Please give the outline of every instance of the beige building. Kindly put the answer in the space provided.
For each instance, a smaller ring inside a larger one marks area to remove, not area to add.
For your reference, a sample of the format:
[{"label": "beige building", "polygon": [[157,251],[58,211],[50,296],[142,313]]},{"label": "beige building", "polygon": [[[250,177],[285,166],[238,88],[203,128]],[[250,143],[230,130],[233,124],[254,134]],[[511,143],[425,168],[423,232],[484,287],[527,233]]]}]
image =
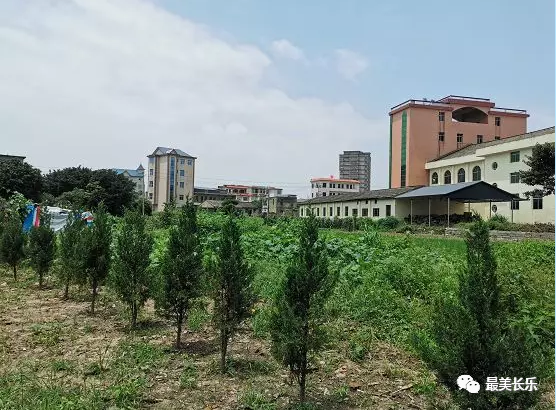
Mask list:
[{"label": "beige building", "polygon": [[268,214],[277,215],[286,215],[290,216],[297,215],[297,195],[280,195],[268,198],[267,210]]},{"label": "beige building", "polygon": [[472,181],[484,181],[503,190],[519,196],[522,200],[509,203],[505,202],[500,203],[496,202],[472,204],[469,208],[478,212],[485,218],[496,215],[502,215],[517,223],[555,223],[555,200],[554,195],[538,198],[525,199],[524,192],[532,190],[536,188],[520,182],[519,171],[529,169],[522,161],[532,154],[532,150],[535,145],[550,142],[555,143],[555,127],[544,129],[488,142],[466,146],[426,163],[425,167],[428,172],[429,184],[434,185],[453,184]]},{"label": "beige building", "polygon": [[187,198],[193,199],[194,193],[195,162],[196,158],[179,149],[163,147],[157,147],[153,153],[148,156],[147,196],[153,207],[153,211],[159,211],[164,208],[164,204],[174,200],[177,206],[181,206],[185,203]]},{"label": "beige building", "polygon": [[335,196],[343,194],[357,193],[360,192],[360,183],[358,180],[346,179],[338,179],[331,176],[328,178],[315,178],[311,179],[311,198],[325,197],[330,196]]},{"label": "beige building", "polygon": [[217,187],[218,189],[228,193],[229,194],[234,195],[236,200],[240,202],[251,202],[255,200],[260,199],[282,195],[282,189],[269,186],[252,186],[242,185],[228,184]]}]

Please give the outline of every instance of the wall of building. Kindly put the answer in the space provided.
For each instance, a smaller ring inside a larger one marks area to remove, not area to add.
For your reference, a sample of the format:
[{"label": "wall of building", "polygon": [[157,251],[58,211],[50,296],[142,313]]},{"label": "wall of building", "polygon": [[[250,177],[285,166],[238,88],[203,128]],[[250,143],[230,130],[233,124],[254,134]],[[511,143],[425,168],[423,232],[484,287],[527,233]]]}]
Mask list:
[{"label": "wall of building", "polygon": [[[157,156],[149,159],[147,173],[147,197],[153,205],[153,210],[156,211],[162,210],[165,203],[169,202],[170,198],[170,174],[170,158],[175,158],[174,198],[177,207],[185,204],[188,197],[192,199],[194,191],[194,176],[195,160],[191,158],[175,156]],[[184,176],[180,175],[180,170],[184,170]],[[183,189],[180,185],[181,181],[184,183]]]},{"label": "wall of building", "polygon": [[[524,192],[529,191],[535,188],[521,182],[511,183],[511,174],[528,169],[523,160],[532,154],[532,147],[537,143],[554,142],[554,133],[532,138],[526,138],[492,146],[477,150],[475,154],[438,161],[429,164],[429,182],[432,182],[433,171],[439,174],[439,185],[444,183],[443,175],[446,170],[450,170],[452,174],[452,183],[457,182],[457,173],[460,168],[466,169],[466,182],[472,181],[472,170],[474,166],[479,166],[481,170],[481,180],[494,185],[501,189],[524,198]],[[496,202],[471,204],[471,210],[477,212],[486,218],[499,214],[517,223],[555,223],[555,199],[554,194],[543,198],[543,209],[533,209],[533,199],[519,202],[519,209],[512,211],[510,203],[504,203]],[[520,162],[511,162],[511,152],[520,152]],[[492,205],[496,205],[496,212],[492,212]]]},{"label": "wall of building", "polygon": [[[402,124],[403,112],[407,112],[406,137],[406,186],[426,185],[428,181],[428,174],[424,168],[425,163],[441,155],[454,150],[464,145],[477,142],[477,135],[483,135],[483,142],[491,141],[497,136],[503,138],[526,133],[527,119],[526,115],[507,112],[501,112],[491,108],[492,102],[477,102],[469,101],[468,103],[438,104],[430,103],[421,105],[409,104],[405,109],[391,112],[392,133],[390,175],[392,188],[401,187],[401,178],[400,174],[402,155]],[[488,115],[488,123],[456,122],[452,117],[452,111],[464,107],[473,107]],[[457,144],[457,134],[463,134],[463,143]],[[440,143],[438,137],[439,132],[444,132],[444,141]],[[498,128],[495,124],[495,117],[500,117],[501,123]],[[439,121],[439,112],[444,112],[444,122]]]}]

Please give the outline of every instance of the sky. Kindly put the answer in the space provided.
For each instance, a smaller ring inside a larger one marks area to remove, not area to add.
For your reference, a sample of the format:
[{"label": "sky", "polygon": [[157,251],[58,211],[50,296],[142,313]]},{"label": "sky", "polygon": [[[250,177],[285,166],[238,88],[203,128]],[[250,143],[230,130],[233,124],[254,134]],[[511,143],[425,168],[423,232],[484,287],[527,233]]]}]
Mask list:
[{"label": "sky", "polygon": [[310,196],[310,177],[338,176],[338,154],[347,149],[372,152],[371,188],[388,187],[389,108],[408,99],[438,99],[450,94],[489,98],[501,107],[527,109],[529,131],[554,125],[555,56],[554,1],[548,0],[469,0],[456,6],[441,0],[411,1],[251,0],[1,0],[0,11],[0,153],[26,156],[28,162],[44,171],[78,165],[94,168],[136,168],[158,146],[176,147],[196,157],[195,186],[213,187],[226,183],[249,183],[282,187],[286,193]]}]

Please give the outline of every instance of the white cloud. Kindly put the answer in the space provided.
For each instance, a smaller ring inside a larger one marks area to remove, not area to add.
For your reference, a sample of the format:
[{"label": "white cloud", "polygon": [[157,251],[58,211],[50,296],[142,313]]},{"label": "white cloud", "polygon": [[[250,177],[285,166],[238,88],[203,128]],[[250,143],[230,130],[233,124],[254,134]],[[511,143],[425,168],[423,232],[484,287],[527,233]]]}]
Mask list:
[{"label": "white cloud", "polygon": [[[2,151],[26,156],[30,163],[44,170],[81,164],[90,167],[135,167],[159,145],[177,147],[197,157],[196,184],[204,186],[236,181],[248,181],[282,185],[286,192],[305,194],[309,191],[309,179],[314,176],[337,174],[337,156],[343,149],[387,150],[387,119],[378,123],[367,119],[348,104],[331,104],[317,98],[295,99],[280,90],[263,85],[264,74],[273,62],[257,47],[221,40],[208,29],[141,0],[86,0],[35,2],[5,0],[0,3],[0,122],[2,126]],[[373,159],[373,169],[380,169],[381,178],[386,174],[387,160],[379,155]],[[384,186],[385,180],[375,180],[374,186]]]},{"label": "white cloud", "polygon": [[287,40],[283,39],[279,40],[273,41],[271,46],[271,50],[275,57],[283,58],[295,60],[301,60],[305,59],[303,50],[297,47]]},{"label": "white cloud", "polygon": [[368,67],[368,62],[366,58],[360,54],[356,52],[350,50],[344,49],[339,49],[335,51],[336,70],[344,77],[349,80],[355,80],[357,76],[364,72]]}]

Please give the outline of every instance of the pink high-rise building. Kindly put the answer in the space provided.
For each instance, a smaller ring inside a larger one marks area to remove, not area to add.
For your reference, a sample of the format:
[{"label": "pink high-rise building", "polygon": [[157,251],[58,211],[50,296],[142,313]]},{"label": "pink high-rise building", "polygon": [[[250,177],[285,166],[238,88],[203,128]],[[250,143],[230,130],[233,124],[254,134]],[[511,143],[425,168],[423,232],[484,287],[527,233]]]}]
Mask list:
[{"label": "pink high-rise building", "polygon": [[421,185],[428,185],[428,172],[425,168],[425,163],[439,156],[467,145],[485,142],[525,133],[527,129],[527,120],[529,116],[525,110],[496,107],[494,102],[487,99],[451,95],[437,101],[427,100],[408,100],[392,108],[390,112],[390,167],[389,184],[390,188]]}]

